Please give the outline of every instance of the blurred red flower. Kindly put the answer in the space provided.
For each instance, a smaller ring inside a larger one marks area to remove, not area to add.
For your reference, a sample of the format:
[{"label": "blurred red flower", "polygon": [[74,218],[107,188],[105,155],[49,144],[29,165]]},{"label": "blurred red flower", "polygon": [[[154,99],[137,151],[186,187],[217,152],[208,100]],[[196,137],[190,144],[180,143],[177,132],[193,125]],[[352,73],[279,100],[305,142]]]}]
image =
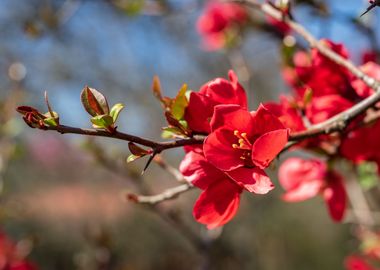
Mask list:
[{"label": "blurred red flower", "polygon": [[197,27],[198,31],[202,36],[204,40],[204,47],[210,50],[214,50],[222,48],[226,44],[227,38],[227,31],[240,26],[244,24],[248,20],[248,15],[245,9],[239,4],[215,1],[210,1],[207,5],[203,14],[199,18],[197,23]]},{"label": "blurred red flower", "polygon": [[314,159],[310,160],[306,160],[299,158],[288,158],[281,166],[279,170],[279,182],[286,192],[283,197],[284,200],[290,202],[297,202],[306,200],[316,196],[317,195],[322,195],[328,207],[329,213],[331,217],[334,221],[341,221],[343,218],[346,206],[346,193],[342,176],[336,172],[328,169],[327,164],[319,160]]}]

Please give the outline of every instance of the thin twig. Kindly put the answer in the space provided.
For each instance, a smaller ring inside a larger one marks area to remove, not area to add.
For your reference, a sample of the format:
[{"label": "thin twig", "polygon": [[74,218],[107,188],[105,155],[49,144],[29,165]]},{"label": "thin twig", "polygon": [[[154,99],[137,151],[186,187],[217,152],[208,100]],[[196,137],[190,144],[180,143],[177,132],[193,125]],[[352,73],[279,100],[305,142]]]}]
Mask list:
[{"label": "thin twig", "polygon": [[186,181],[180,171],[166,162],[162,157],[161,155],[158,155],[154,157],[153,161],[159,165],[162,169],[166,171],[174,177],[178,182],[182,182],[182,183],[186,182]]},{"label": "thin twig", "polygon": [[145,196],[133,194],[129,194],[127,195],[128,199],[137,203],[144,204],[150,204],[154,205],[164,201],[170,200],[176,198],[181,194],[186,192],[193,188],[194,187],[190,183],[186,183],[166,190],[159,194],[150,196]]},{"label": "thin twig", "polygon": [[[201,255],[205,247],[202,239],[190,228],[184,222],[179,215],[175,213],[177,211],[168,210],[161,207],[157,204],[147,204],[142,204],[145,208],[149,210],[171,226],[187,239]],[[120,166],[103,153],[105,151],[97,144],[91,142],[90,148],[89,148],[98,162],[100,164],[106,169],[110,172],[121,177],[130,181],[135,185],[139,192],[146,194],[152,194],[150,187],[146,185],[139,174],[132,174],[126,170],[124,166]],[[153,197],[156,195],[152,195]],[[124,177],[129,176],[126,178]]]}]

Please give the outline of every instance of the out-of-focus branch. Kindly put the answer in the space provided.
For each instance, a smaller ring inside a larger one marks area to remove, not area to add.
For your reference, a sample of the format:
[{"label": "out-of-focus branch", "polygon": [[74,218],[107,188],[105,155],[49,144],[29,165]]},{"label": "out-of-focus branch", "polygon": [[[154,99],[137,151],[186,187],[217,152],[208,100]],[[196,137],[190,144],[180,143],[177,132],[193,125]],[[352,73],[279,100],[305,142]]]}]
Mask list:
[{"label": "out-of-focus branch", "polygon": [[362,189],[356,178],[357,174],[353,169],[353,172],[346,176],[347,181],[346,181],[348,197],[350,201],[352,208],[352,212],[358,224],[362,226],[366,226],[370,227],[375,225],[375,221],[372,215],[372,213],[364,194]]},{"label": "out-of-focus branch", "polygon": [[228,50],[227,52],[227,56],[230,63],[233,69],[237,74],[241,83],[244,87],[245,89],[249,89],[252,73],[248,66],[248,65],[242,54],[239,47],[237,48],[233,48]]},{"label": "out-of-focus branch", "polygon": [[[164,221],[180,232],[194,247],[197,250],[201,253],[202,250],[204,250],[205,246],[202,239],[187,226],[180,217],[175,211],[167,210],[161,207],[157,204],[152,204],[144,203],[140,205],[147,207],[146,208],[154,213]],[[96,160],[101,165],[110,172],[119,176],[125,179],[127,175],[128,178],[136,187],[140,193],[147,194],[152,194],[150,187],[145,184],[142,180],[140,174],[133,174],[133,175],[122,166],[119,165],[105,155],[103,149],[98,145],[90,141],[89,149],[93,154]],[[158,195],[152,195],[153,198]],[[146,197],[151,197],[149,196],[143,196]],[[188,190],[191,188],[190,186]]]},{"label": "out-of-focus branch", "polygon": [[186,181],[180,171],[166,162],[162,157],[161,155],[158,155],[154,157],[153,161],[159,165],[162,169],[166,171],[170,174],[179,182],[186,182]]},{"label": "out-of-focus branch", "polygon": [[193,187],[190,183],[186,183],[166,190],[159,194],[150,196],[145,196],[133,194],[128,194],[127,197],[128,199],[137,203],[144,204],[149,204],[154,205],[164,201],[169,200],[176,198],[181,194],[186,192],[193,188]]}]

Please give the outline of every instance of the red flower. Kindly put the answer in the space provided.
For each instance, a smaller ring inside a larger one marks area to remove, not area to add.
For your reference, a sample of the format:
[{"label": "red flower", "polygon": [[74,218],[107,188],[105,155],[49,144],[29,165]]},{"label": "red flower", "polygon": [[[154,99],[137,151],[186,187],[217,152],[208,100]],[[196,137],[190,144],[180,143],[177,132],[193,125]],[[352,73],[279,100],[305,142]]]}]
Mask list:
[{"label": "red flower", "polygon": [[379,138],[380,130],[380,121],[378,121],[371,126],[358,129],[349,133],[347,137],[343,141],[340,149],[340,153],[346,158],[356,163],[359,163],[363,161],[373,161],[380,165],[380,142]]},{"label": "red flower", "polygon": [[348,257],[347,257],[345,261],[345,268],[348,270],[377,270],[366,262],[365,259],[359,256],[356,256],[352,255]]},{"label": "red flower", "polygon": [[375,51],[371,50],[367,50],[363,52],[361,56],[362,58],[362,63],[365,64],[368,62],[377,62],[377,54],[379,54]]},{"label": "red flower", "polygon": [[335,115],[348,109],[354,105],[353,103],[339,95],[328,95],[312,98],[311,104],[306,107],[306,115],[309,121],[313,124],[320,123],[334,116]]},{"label": "red flower", "polygon": [[245,91],[238,81],[236,74],[231,69],[228,74],[230,81],[223,78],[217,78],[203,85],[199,92],[192,92],[190,95],[190,100],[185,112],[185,118],[191,130],[202,133],[210,133],[210,119],[211,119],[216,105],[225,104],[236,104],[246,108],[247,106],[247,99]]},{"label": "red flower", "polygon": [[299,110],[295,107],[297,106],[291,104],[287,97],[283,96],[280,97],[280,102],[278,103],[270,102],[265,104],[264,106],[280,120],[286,128],[289,128],[292,132],[305,130],[306,129],[303,122],[302,117]]},{"label": "red flower", "polygon": [[16,248],[14,244],[4,233],[0,232],[0,270],[36,270],[35,266],[30,263],[20,256],[17,252]]},{"label": "red flower", "polygon": [[269,16],[266,17],[266,18],[269,24],[273,26],[276,31],[281,35],[284,36],[288,35],[291,31],[291,30],[290,26],[286,23],[280,20],[274,19],[273,17]]},{"label": "red flower", "polygon": [[[356,78],[352,80],[351,84],[352,86],[355,90],[358,95],[362,98],[366,98],[373,94],[374,90],[368,87],[362,80]],[[376,79],[380,79],[380,66],[377,64],[373,62],[368,62],[360,67],[361,70],[366,74],[371,77]]]},{"label": "red flower", "polygon": [[342,177],[335,171],[328,170],[327,166],[325,163],[318,160],[304,160],[300,158],[288,158],[281,166],[279,170],[279,182],[286,191],[283,197],[284,200],[290,202],[297,202],[312,198],[319,194],[323,196],[328,208],[331,218],[335,221],[341,221],[343,218],[346,206],[346,193]]},{"label": "red flower", "polygon": [[[337,64],[318,52],[318,50],[313,49],[310,56],[303,52],[296,53],[293,60],[295,66],[294,70],[296,74],[297,81],[293,80],[292,84],[301,99],[303,98],[304,90],[311,89],[313,93],[313,97],[338,94],[347,99],[352,100],[356,98],[356,95],[350,84],[351,74],[344,68]],[[345,47],[341,44],[334,43],[328,40],[324,40],[325,45],[331,48],[335,52],[345,58],[348,58],[348,53]]]},{"label": "red flower", "polygon": [[197,28],[199,32],[204,38],[204,44],[207,49],[213,50],[221,48],[225,45],[226,39],[226,31],[233,27],[242,25],[246,22],[248,17],[247,13],[244,8],[240,5],[233,3],[224,3],[216,1],[210,1],[206,7],[204,12],[198,20],[197,24]]},{"label": "red flower", "polygon": [[224,173],[216,168],[206,160],[202,153],[191,151],[186,154],[186,155],[180,165],[180,170],[186,180],[190,182],[195,186],[203,190],[194,206],[193,214],[195,219],[199,222],[206,225],[209,230],[225,224],[231,220],[235,215],[238,209],[240,201],[240,195],[243,189],[233,181]]},{"label": "red flower", "polygon": [[262,106],[255,112],[249,112],[237,105],[220,105],[215,107],[215,111],[211,123],[212,133],[206,138],[203,149],[206,159],[217,168],[223,171],[237,183],[249,191],[260,194],[264,194],[272,190],[274,186],[264,171],[264,170],[279,153],[287,143],[288,137],[288,131],[277,118],[270,113],[266,108]]}]

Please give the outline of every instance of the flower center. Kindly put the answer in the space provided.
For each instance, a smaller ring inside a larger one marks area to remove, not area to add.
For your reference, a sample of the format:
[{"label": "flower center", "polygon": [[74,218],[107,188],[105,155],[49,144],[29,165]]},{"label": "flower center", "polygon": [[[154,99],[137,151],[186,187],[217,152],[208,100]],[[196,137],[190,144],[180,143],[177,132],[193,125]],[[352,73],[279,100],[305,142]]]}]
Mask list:
[{"label": "flower center", "polygon": [[238,139],[238,144],[232,144],[232,147],[235,149],[246,150],[250,150],[252,147],[252,145],[249,140],[247,136],[247,133],[240,133],[237,129],[236,131],[235,129],[234,134]]}]

